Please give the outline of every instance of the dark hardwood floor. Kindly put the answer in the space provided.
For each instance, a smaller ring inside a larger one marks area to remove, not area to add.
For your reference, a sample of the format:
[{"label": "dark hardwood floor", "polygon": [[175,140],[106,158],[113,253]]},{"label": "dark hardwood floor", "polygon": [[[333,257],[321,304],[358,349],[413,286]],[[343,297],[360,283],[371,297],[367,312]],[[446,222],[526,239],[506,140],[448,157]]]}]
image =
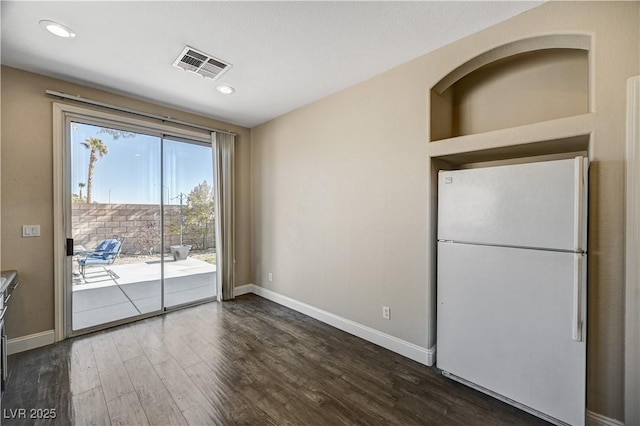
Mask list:
[{"label": "dark hardwood floor", "polygon": [[[332,425],[355,424],[390,425],[542,425],[546,422],[441,376],[437,369],[424,366],[301,314],[254,295],[244,295],[231,302],[206,304],[11,356],[8,389],[2,401],[3,425],[30,424],[125,425],[142,424],[165,425],[245,424],[250,425]],[[43,417],[54,408],[56,419],[32,419],[28,417]],[[19,409],[25,409],[26,420],[22,417]]]}]

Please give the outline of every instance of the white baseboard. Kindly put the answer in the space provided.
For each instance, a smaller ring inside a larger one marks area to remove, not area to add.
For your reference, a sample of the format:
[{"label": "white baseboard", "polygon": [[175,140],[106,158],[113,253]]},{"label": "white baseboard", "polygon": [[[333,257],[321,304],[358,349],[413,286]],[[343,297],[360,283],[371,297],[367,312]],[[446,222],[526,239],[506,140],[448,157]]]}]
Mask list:
[{"label": "white baseboard", "polygon": [[234,288],[234,293],[236,296],[242,294],[253,293],[306,315],[370,342],[380,346],[411,359],[419,363],[429,366],[433,366],[435,362],[435,347],[431,348],[425,348],[371,328],[307,304],[253,284],[248,284]]},{"label": "white baseboard", "polygon": [[8,355],[17,353],[33,349],[52,344],[55,342],[55,336],[54,329],[42,332],[7,340],[7,351]]},{"label": "white baseboard", "polygon": [[237,286],[239,287],[234,287],[234,296],[238,296],[250,293],[254,293],[253,289],[254,285],[252,284],[245,284],[247,285]]}]

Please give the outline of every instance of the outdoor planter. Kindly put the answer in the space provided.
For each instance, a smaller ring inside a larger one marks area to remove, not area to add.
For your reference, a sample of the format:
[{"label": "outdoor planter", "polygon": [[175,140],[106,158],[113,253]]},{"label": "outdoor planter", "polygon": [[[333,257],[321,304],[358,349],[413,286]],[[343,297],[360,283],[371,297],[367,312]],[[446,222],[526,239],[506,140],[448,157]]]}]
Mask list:
[{"label": "outdoor planter", "polygon": [[191,245],[173,245],[175,246],[170,246],[170,249],[174,259],[174,261],[183,260],[187,258],[190,250],[191,249]]}]

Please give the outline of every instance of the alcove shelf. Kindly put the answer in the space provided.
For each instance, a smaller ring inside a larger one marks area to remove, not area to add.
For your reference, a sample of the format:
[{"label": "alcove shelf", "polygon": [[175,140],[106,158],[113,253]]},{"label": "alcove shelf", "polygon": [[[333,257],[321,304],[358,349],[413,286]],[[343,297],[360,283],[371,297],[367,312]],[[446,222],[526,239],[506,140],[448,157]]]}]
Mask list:
[{"label": "alcove shelf", "polygon": [[465,135],[433,142],[429,146],[430,157],[440,159],[453,166],[472,163],[503,160],[521,157],[534,157],[580,153],[584,156],[589,150],[589,136],[594,127],[595,117],[594,112],[581,115],[547,121],[470,135]]},{"label": "alcove shelf", "polygon": [[430,142],[455,140],[460,137],[515,128],[562,119],[584,116],[592,110],[590,91],[589,55],[591,44],[591,36],[584,34],[558,34],[541,36],[520,40],[497,47],[469,60],[442,78],[430,91]]},{"label": "alcove shelf", "polygon": [[590,67],[591,35],[566,33],[542,35],[514,41],[491,49],[465,62],[443,77],[430,91],[430,130],[429,157],[443,161],[438,167],[457,167],[465,164],[510,160],[520,157],[564,156],[577,153],[588,154],[591,134],[594,128],[595,118],[591,93]]}]

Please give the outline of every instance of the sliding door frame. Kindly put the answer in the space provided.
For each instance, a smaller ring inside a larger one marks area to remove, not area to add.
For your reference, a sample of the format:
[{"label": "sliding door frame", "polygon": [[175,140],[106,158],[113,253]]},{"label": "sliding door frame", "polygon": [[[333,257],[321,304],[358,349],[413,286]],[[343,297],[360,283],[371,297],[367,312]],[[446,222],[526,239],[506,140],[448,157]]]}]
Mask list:
[{"label": "sliding door frame", "polygon": [[627,79],[627,147],[626,170],[626,273],[625,282],[626,286],[625,323],[625,420],[626,424],[638,424],[640,420],[640,407],[638,403],[640,396],[640,328],[639,324],[640,314],[640,266],[638,262],[640,255],[640,121],[640,75]]},{"label": "sliding door frame", "polygon": [[[54,240],[54,333],[56,343],[71,336],[92,331],[102,327],[91,327],[75,333],[71,327],[71,283],[68,283],[72,265],[70,258],[66,254],[66,239],[71,237],[66,234],[71,228],[69,183],[70,157],[68,142],[70,135],[70,121],[77,121],[82,123],[103,125],[159,137],[163,139],[167,137],[186,139],[205,144],[212,145],[211,132],[189,130],[175,125],[169,125],[152,120],[141,119],[58,102],[53,102],[53,172],[54,220],[53,224]],[[163,305],[161,311],[134,317],[138,319],[158,315],[165,310]],[[122,324],[131,320],[123,319]]]}]

